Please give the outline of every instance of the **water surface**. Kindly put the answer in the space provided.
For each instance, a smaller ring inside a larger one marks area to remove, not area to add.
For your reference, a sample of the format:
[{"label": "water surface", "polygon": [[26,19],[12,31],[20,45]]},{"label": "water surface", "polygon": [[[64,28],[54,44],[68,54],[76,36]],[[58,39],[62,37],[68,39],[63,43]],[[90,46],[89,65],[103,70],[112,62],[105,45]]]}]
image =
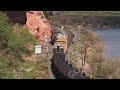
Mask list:
[{"label": "water surface", "polygon": [[120,57],[120,28],[116,28],[118,29],[113,29],[99,30],[95,30],[95,31],[102,40],[103,40],[105,49],[104,52],[107,57],[110,58]]}]

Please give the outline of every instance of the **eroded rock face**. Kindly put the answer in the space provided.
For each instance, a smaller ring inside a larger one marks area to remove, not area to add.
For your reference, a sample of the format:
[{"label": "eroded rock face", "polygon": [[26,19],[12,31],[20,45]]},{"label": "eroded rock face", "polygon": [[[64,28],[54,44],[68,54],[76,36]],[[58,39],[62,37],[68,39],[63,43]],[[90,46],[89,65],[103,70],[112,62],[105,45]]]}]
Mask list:
[{"label": "eroded rock face", "polygon": [[10,19],[10,20],[14,25],[13,30],[16,31],[18,24],[21,24],[28,28],[31,34],[35,36],[37,40],[41,41],[45,40],[45,36],[46,34],[49,38],[51,35],[51,27],[48,21],[45,17],[43,13],[43,11],[6,11],[6,13]]},{"label": "eroded rock face", "polygon": [[48,21],[45,17],[43,13],[43,11],[28,11],[26,14],[27,18],[26,25],[29,30],[31,34],[35,36],[37,40],[41,41],[45,40],[45,36],[46,34],[49,38],[51,35],[51,27]]}]

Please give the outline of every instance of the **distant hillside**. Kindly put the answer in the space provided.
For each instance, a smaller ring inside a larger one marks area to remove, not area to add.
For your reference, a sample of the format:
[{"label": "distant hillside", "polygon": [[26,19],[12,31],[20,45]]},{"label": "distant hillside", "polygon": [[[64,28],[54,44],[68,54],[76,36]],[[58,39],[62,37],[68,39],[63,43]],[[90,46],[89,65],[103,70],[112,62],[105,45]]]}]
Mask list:
[{"label": "distant hillside", "polygon": [[51,22],[53,25],[53,23],[57,25],[67,25],[65,24],[69,25],[73,25],[71,26],[78,24],[76,25],[85,23],[88,24],[92,24],[90,25],[94,28],[100,28],[115,27],[120,27],[120,11],[46,11],[45,13],[48,18]]},{"label": "distant hillside", "polygon": [[78,15],[83,16],[120,16],[120,11],[43,11],[47,14],[52,15],[77,15],[80,16]]}]

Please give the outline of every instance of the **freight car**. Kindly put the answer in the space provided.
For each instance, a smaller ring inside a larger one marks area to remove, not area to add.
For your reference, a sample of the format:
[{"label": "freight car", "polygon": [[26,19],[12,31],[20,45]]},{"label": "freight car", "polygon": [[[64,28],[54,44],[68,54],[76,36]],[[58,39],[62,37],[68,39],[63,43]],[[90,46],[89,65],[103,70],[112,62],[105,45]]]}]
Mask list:
[{"label": "freight car", "polygon": [[69,62],[65,60],[64,49],[64,47],[62,46],[55,46],[53,50],[54,54],[52,59],[52,63],[53,63],[57,71],[59,71],[60,74],[61,72],[61,77],[67,79],[87,79],[91,78],[89,76],[85,76],[87,75],[80,72],[76,69],[73,67],[72,66],[72,65],[68,63]]}]

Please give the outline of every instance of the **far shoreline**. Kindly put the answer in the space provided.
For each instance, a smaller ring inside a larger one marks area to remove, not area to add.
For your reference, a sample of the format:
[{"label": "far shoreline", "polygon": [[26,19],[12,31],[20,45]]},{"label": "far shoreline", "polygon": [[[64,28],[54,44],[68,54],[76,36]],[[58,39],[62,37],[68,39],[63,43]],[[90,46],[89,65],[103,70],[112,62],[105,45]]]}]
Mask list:
[{"label": "far shoreline", "polygon": [[119,27],[117,26],[108,26],[104,27],[100,27],[92,28],[92,31],[101,30],[105,30],[112,29],[116,29],[120,28],[120,25]]}]

